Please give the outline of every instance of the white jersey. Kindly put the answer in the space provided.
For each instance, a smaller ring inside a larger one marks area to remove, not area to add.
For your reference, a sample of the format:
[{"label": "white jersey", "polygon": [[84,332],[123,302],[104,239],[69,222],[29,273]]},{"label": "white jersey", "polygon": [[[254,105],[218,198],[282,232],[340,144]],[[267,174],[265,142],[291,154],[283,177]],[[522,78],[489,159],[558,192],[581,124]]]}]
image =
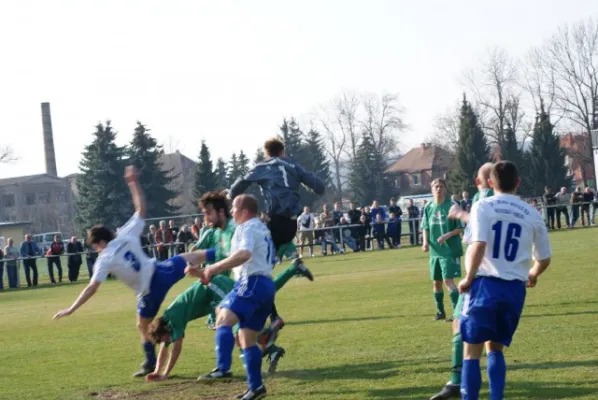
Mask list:
[{"label": "white jersey", "polygon": [[122,226],[116,236],[99,255],[94,265],[94,273],[91,280],[97,282],[102,282],[106,280],[108,274],[112,274],[136,292],[137,296],[142,296],[148,293],[150,284],[155,268],[155,262],[151,259],[143,252],[141,244],[140,237],[143,232],[145,221],[138,214],[134,214],[126,224]]},{"label": "white jersey", "polygon": [[487,243],[485,255],[476,276],[487,276],[500,278],[506,280],[516,280],[527,281],[533,253],[533,258],[537,260],[543,260],[551,257],[551,248],[545,223],[535,208],[524,202],[514,195],[506,194],[496,194],[492,197],[484,198],[473,205],[469,220],[471,234],[470,243],[477,242],[483,242]]},{"label": "white jersey", "polygon": [[270,231],[264,223],[257,218],[253,218],[239,225],[238,225],[233,236],[231,246],[231,254],[239,250],[246,250],[251,254],[251,258],[241,266],[233,268],[233,275],[235,280],[245,279],[252,275],[261,275],[271,277],[273,268],[276,261],[276,253]]}]

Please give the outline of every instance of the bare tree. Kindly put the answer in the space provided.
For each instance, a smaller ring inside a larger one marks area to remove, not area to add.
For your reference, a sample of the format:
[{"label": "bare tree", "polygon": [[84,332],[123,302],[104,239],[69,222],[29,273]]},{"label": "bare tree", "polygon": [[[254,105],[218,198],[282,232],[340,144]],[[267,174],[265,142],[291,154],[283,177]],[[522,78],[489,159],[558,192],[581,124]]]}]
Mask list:
[{"label": "bare tree", "polygon": [[167,140],[164,146],[164,150],[166,154],[169,154],[177,152],[180,148],[180,141],[171,135],[169,135]]},{"label": "bare tree", "polygon": [[435,131],[429,138],[430,142],[445,148],[450,151],[455,152],[458,146],[459,134],[459,125],[460,105],[458,104],[453,107],[451,107],[435,117],[434,125]]},{"label": "bare tree", "polygon": [[5,163],[10,163],[16,161],[18,158],[14,153],[12,148],[8,146],[0,145],[0,164]]},{"label": "bare tree", "polygon": [[359,112],[360,101],[358,95],[353,92],[345,92],[339,96],[335,102],[336,104],[337,120],[339,127],[343,132],[348,142],[348,147],[345,151],[351,163],[354,159],[355,160],[360,139],[360,135],[358,130],[360,125],[358,112]]},{"label": "bare tree", "polygon": [[363,100],[364,114],[362,123],[363,133],[369,136],[377,151],[386,159],[395,155],[398,151],[399,135],[406,127],[402,117],[404,112],[398,101],[398,96],[395,94],[384,94],[379,97],[375,95],[366,95]]},{"label": "bare tree", "polygon": [[325,138],[324,142],[325,144],[324,148],[331,160],[334,168],[334,180],[338,197],[342,199],[343,186],[346,180],[343,173],[343,168],[345,160],[347,137],[345,130],[341,128],[340,115],[336,113],[328,107],[321,107],[319,113],[317,123],[321,128],[324,133]]}]

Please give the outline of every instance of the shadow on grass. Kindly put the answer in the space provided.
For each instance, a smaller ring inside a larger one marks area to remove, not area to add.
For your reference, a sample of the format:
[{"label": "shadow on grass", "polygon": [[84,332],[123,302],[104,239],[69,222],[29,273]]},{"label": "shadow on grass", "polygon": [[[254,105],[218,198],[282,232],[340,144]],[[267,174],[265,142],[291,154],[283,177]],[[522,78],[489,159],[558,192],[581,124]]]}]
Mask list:
[{"label": "shadow on grass", "polygon": [[[507,372],[519,370],[550,370],[583,367],[598,367],[598,360],[567,361],[532,363],[523,363],[519,362],[515,359],[510,361],[507,354]],[[445,365],[444,367],[424,367],[411,370],[412,373],[444,373],[448,376],[450,372],[450,361],[448,358],[443,361]],[[485,370],[481,373],[485,374]]]},{"label": "shadow on grass", "polygon": [[[560,382],[551,381],[547,382],[507,382],[507,392],[509,396],[526,398],[527,399],[566,399],[591,396],[595,399],[598,394],[598,381],[583,382],[583,387],[579,383],[569,382]],[[589,385],[594,387],[587,387]]]},{"label": "shadow on grass", "polygon": [[540,318],[547,317],[566,316],[585,315],[589,315],[598,314],[598,310],[593,310],[595,311],[576,311],[560,313],[556,313],[536,314],[526,314],[522,315],[522,318]]},{"label": "shadow on grass", "polygon": [[313,320],[293,321],[285,322],[285,326],[298,325],[319,324],[334,323],[353,322],[370,321],[390,319],[409,318],[430,317],[430,314],[422,314],[418,315],[408,315],[410,316],[402,315],[373,316],[363,317],[355,317],[343,318],[329,319]]},{"label": "shadow on grass", "polygon": [[571,301],[559,302],[551,303],[531,304],[527,304],[526,303],[525,308],[542,308],[558,306],[580,305],[585,304],[598,304],[598,300],[584,300],[586,301],[581,300],[583,301]]}]

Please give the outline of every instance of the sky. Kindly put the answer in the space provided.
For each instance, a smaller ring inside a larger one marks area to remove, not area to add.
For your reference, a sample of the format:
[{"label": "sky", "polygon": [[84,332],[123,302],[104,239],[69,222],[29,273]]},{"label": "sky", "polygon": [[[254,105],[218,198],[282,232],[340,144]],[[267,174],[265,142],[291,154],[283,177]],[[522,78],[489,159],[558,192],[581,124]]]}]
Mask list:
[{"label": "sky", "polygon": [[434,118],[461,99],[463,89],[458,80],[464,70],[473,67],[491,46],[504,47],[515,59],[551,36],[559,25],[598,15],[598,3],[594,0],[563,1],[553,0],[452,1],[434,0],[380,0],[224,1],[175,0],[163,1],[79,1],[9,0],[0,2],[0,144],[11,145],[19,160],[11,165],[0,165],[0,178],[45,173],[40,102],[50,102],[58,171],[60,177],[76,172],[84,146],[90,142],[95,124],[109,119],[118,133],[118,143],[125,144],[131,139],[136,120],[144,123],[167,151],[178,149],[194,160],[204,139],[216,159],[244,150],[251,158],[262,141],[277,134],[283,117],[296,117],[302,122],[318,107],[345,91],[398,94],[409,129],[399,136],[403,151],[417,145],[434,131]]}]

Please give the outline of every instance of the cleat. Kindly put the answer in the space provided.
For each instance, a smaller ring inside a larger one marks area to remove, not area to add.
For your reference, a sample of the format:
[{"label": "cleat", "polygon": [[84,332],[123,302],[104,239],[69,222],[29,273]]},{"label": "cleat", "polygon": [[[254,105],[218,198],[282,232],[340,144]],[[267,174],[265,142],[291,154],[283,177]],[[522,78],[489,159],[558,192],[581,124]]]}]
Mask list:
[{"label": "cleat", "polygon": [[249,389],[240,397],[237,396],[237,399],[246,400],[256,400],[265,398],[267,393],[265,386],[262,385],[257,389],[254,391],[250,389]]},{"label": "cleat", "polygon": [[197,379],[199,381],[230,381],[232,378],[232,373],[229,371],[223,372],[225,371],[221,371],[217,368],[216,368],[209,373],[204,375],[200,375]]},{"label": "cleat", "polygon": [[269,327],[263,330],[260,334],[258,338],[258,343],[262,348],[263,352],[266,352],[268,348],[272,346],[276,340],[278,336],[279,332],[285,325],[283,320],[278,316],[274,321]]},{"label": "cleat", "polygon": [[270,352],[269,357],[269,361],[268,374],[274,374],[276,371],[279,360],[285,355],[286,351],[281,347],[273,346]]},{"label": "cleat", "polygon": [[455,319],[454,315],[453,317],[452,315],[451,317],[445,320],[445,322],[453,322]]},{"label": "cleat", "polygon": [[250,390],[251,389],[247,389],[246,391],[240,394],[235,396],[236,399],[243,399],[243,398]]},{"label": "cleat", "polygon": [[149,366],[145,364],[147,363],[143,363],[138,371],[133,374],[133,377],[144,377],[149,374],[153,372],[155,369],[155,365],[153,366]]},{"label": "cleat", "polygon": [[435,317],[436,322],[437,321],[441,320],[445,320],[446,316],[445,313],[438,312]]},{"label": "cleat", "polygon": [[430,398],[430,400],[441,400],[455,398],[461,398],[460,387],[460,385],[456,385],[449,382],[443,388],[440,392]]},{"label": "cleat", "polygon": [[297,257],[293,262],[297,270],[296,275],[305,277],[311,281],[315,280],[314,279],[313,275],[309,269],[304,265],[301,257]]}]

